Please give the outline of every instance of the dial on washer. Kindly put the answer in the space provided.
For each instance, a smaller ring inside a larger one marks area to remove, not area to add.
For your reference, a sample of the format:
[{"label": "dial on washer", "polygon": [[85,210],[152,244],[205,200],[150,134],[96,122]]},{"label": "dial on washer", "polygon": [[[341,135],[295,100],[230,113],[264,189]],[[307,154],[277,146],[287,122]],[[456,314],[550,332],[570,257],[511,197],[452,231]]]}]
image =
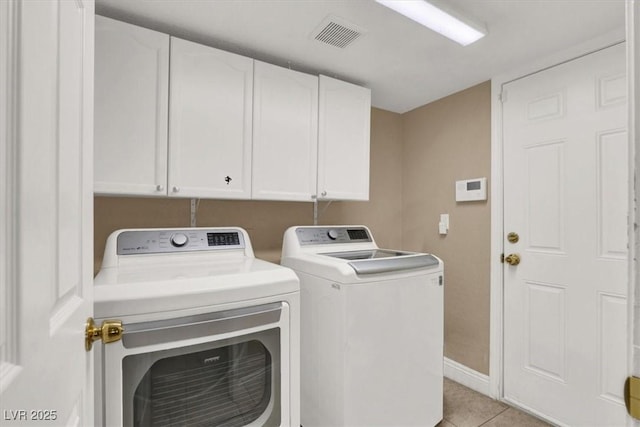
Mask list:
[{"label": "dial on washer", "polygon": [[188,241],[188,237],[185,234],[181,233],[177,233],[171,236],[171,244],[175,247],[181,247],[185,245]]}]

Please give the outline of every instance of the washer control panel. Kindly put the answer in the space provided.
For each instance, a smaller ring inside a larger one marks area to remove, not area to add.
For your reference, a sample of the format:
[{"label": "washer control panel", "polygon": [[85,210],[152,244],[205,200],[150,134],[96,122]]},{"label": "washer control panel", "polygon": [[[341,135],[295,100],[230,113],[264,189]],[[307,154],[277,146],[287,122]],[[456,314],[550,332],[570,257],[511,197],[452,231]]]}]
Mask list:
[{"label": "washer control panel", "polygon": [[298,241],[301,246],[306,245],[328,244],[341,243],[359,243],[372,241],[367,229],[364,227],[300,227],[296,229]]},{"label": "washer control panel", "polygon": [[196,251],[239,249],[245,249],[244,235],[239,229],[210,229],[198,228],[198,229],[144,230],[136,230],[124,231],[119,234],[117,240],[117,255],[132,255],[162,253],[174,253]]}]

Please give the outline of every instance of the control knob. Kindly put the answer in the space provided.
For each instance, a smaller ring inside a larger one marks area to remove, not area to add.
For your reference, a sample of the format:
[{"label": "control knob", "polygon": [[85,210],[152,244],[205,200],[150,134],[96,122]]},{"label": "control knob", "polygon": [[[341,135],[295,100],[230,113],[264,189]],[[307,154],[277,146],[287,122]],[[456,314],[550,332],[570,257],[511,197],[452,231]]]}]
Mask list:
[{"label": "control knob", "polygon": [[336,240],[338,237],[338,231],[334,229],[332,229],[327,232],[328,237],[332,240]]},{"label": "control knob", "polygon": [[171,236],[171,244],[175,247],[181,247],[185,245],[188,241],[188,237],[185,234],[181,233],[177,233]]}]

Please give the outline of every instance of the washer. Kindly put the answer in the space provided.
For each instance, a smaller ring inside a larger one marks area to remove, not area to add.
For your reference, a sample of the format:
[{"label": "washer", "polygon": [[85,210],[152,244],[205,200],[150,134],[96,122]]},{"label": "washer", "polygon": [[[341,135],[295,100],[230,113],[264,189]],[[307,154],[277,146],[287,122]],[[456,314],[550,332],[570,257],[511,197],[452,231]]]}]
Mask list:
[{"label": "washer", "polygon": [[337,426],[435,426],[443,418],[443,262],[433,255],[378,248],[368,228],[364,226],[305,226],[289,228],[284,234],[282,265],[290,267],[299,275],[301,287],[301,420],[304,427]]},{"label": "washer", "polygon": [[96,425],[114,426],[211,425],[240,426],[299,426],[299,282],[294,272],[289,269],[255,258],[249,237],[242,228],[224,228],[146,229],[116,231],[108,237],[102,268],[95,279],[95,315],[98,326],[105,322],[108,330],[121,321],[123,329],[120,340],[100,346],[96,354]]}]

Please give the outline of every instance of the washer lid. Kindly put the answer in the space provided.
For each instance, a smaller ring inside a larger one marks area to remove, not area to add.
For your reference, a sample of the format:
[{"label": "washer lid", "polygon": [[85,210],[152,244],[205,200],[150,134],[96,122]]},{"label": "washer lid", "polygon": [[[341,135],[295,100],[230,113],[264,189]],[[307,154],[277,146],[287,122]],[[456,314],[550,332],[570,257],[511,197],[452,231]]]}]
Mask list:
[{"label": "washer lid", "polygon": [[318,254],[341,259],[349,260],[348,265],[355,270],[356,274],[373,274],[387,272],[393,272],[419,268],[425,268],[439,266],[439,260],[434,255],[400,251],[382,249],[373,249],[369,250],[349,251]]}]

